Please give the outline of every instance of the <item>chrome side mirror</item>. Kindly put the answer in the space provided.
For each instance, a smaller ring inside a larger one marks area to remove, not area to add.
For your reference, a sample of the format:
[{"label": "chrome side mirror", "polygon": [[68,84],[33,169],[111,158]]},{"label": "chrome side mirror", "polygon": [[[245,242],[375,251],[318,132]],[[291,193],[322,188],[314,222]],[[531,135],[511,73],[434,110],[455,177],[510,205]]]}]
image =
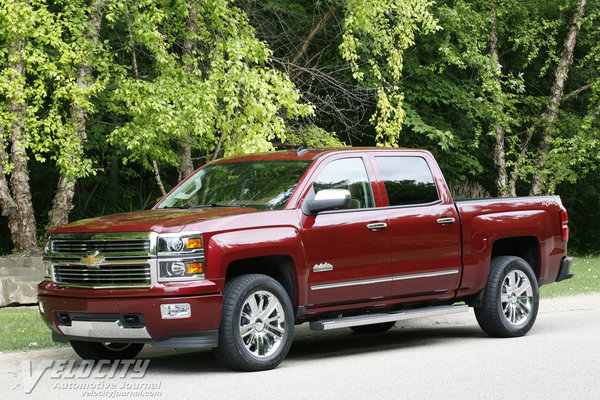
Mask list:
[{"label": "chrome side mirror", "polygon": [[319,212],[342,208],[348,208],[351,204],[351,195],[349,191],[345,189],[324,189],[316,193],[312,199],[305,199],[302,207],[305,214],[311,215],[315,215]]}]

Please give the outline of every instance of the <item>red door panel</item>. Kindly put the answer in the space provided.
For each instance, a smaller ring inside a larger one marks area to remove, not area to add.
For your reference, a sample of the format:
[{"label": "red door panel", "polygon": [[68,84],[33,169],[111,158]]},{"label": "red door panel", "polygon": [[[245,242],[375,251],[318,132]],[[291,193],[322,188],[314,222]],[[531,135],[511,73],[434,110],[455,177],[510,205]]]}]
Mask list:
[{"label": "red door panel", "polygon": [[304,221],[303,237],[309,274],[309,305],[314,306],[321,306],[375,299],[389,296],[391,292],[390,245],[390,231],[386,229],[369,230],[366,226],[373,223],[388,223],[385,211],[380,209],[364,210],[332,213],[309,217]]}]

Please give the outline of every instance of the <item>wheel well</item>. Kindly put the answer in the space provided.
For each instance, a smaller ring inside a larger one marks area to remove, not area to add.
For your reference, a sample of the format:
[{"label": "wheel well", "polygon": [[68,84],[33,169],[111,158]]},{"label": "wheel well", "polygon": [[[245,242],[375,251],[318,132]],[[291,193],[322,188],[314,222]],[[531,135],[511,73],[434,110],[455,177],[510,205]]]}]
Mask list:
[{"label": "wheel well", "polygon": [[536,277],[539,277],[540,266],[539,265],[539,244],[537,238],[533,237],[526,236],[522,237],[515,237],[500,239],[494,243],[492,251],[492,257],[503,256],[517,256],[522,258],[530,264],[534,271]]},{"label": "wheel well", "polygon": [[296,284],[294,264],[292,258],[286,255],[273,255],[237,260],[229,264],[226,275],[226,282],[234,277],[242,275],[255,273],[267,275],[278,281],[284,288],[288,294],[295,308],[297,304],[296,291]]}]

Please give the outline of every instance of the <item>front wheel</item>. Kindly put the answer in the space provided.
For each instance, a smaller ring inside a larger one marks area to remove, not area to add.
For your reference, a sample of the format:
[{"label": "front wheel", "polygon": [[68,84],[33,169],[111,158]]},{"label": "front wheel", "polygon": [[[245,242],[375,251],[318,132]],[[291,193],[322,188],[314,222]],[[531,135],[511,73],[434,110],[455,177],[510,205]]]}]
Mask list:
[{"label": "front wheel", "polygon": [[270,277],[259,274],[251,274],[237,277],[227,283],[223,295],[223,309],[219,334],[219,344],[215,351],[216,357],[226,366],[232,369],[244,371],[255,371],[271,369],[278,365],[286,356],[292,343],[294,331],[294,318],[292,304],[286,291],[277,281]]},{"label": "front wheel", "polygon": [[539,290],[535,275],[530,265],[523,258],[512,256],[503,256],[492,259],[489,278],[483,294],[483,306],[475,308],[475,315],[480,326],[489,336],[500,337],[513,337],[525,335],[532,327],[535,321],[539,306]]},{"label": "front wheel", "polygon": [[75,341],[71,341],[71,346],[82,359],[89,360],[105,360],[128,359],[133,359],[143,348],[143,343],[105,343],[97,342]]}]

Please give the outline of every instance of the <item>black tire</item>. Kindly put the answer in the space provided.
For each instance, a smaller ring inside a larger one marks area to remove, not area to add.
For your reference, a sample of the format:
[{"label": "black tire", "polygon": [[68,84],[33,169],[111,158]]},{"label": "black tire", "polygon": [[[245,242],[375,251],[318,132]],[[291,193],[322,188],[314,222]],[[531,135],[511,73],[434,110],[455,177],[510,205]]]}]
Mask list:
[{"label": "black tire", "polygon": [[[256,371],[272,369],[282,362],[289,350],[292,343],[294,332],[294,317],[292,304],[286,291],[277,281],[270,277],[260,274],[250,274],[237,277],[226,283],[225,289],[223,293],[223,308],[219,333],[219,344],[215,351],[215,355],[220,362],[231,369],[242,371]],[[271,313],[265,314],[269,306],[274,307]],[[243,338],[240,330],[245,330]]]},{"label": "black tire", "polygon": [[532,327],[537,316],[539,305],[539,291],[536,277],[530,265],[523,258],[512,256],[500,256],[492,259],[488,280],[483,293],[482,306],[474,309],[476,318],[481,328],[489,335],[495,337],[516,337],[525,335]]},{"label": "black tire", "polygon": [[71,345],[75,351],[82,359],[89,360],[104,360],[127,359],[132,359],[139,354],[145,344],[141,343],[107,343],[80,341],[71,341]]},{"label": "black tire", "polygon": [[395,325],[395,321],[390,321],[392,322],[388,322],[373,324],[357,326],[350,327],[350,329],[357,333],[362,334],[381,333],[389,330]]}]

